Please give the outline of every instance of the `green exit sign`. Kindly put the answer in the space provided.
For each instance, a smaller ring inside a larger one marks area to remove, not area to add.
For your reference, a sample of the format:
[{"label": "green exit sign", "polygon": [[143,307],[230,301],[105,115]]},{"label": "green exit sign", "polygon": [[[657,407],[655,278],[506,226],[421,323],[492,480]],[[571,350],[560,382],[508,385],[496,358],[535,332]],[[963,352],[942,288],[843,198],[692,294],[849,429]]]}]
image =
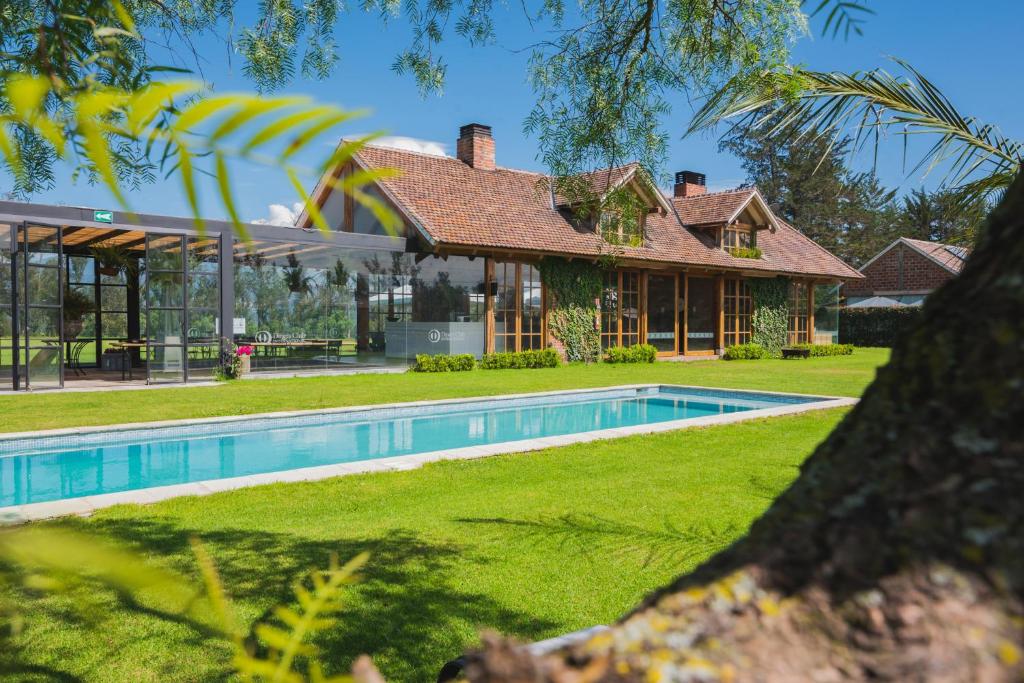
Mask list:
[{"label": "green exit sign", "polygon": [[108,223],[109,224],[113,222],[113,212],[108,210],[94,210],[94,222]]}]

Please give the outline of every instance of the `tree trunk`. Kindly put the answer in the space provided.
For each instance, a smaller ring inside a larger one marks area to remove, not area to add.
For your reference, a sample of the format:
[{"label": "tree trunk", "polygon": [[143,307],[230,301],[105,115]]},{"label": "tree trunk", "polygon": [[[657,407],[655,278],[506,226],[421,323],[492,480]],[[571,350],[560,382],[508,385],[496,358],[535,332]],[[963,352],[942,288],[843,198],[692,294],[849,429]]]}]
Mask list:
[{"label": "tree trunk", "polygon": [[797,480],[752,527],[750,534],[693,572],[651,596],[610,631],[570,650],[536,659],[504,640],[492,639],[468,660],[467,677],[474,682],[702,681],[891,680],[1005,681],[1024,679],[1024,263],[1024,175],[993,212],[963,273],[927,299],[919,324],[903,338],[858,405],[805,463]]}]

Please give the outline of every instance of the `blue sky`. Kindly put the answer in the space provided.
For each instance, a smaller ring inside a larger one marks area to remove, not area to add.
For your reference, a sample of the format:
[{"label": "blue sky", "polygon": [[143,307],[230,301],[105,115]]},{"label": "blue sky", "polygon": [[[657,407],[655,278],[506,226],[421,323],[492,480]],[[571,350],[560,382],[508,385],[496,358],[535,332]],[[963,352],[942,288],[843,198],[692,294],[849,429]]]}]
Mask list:
[{"label": "blue sky", "polygon": [[[444,96],[421,98],[411,77],[394,75],[389,65],[408,40],[408,27],[399,20],[384,28],[375,16],[358,13],[344,16],[337,31],[342,57],[331,79],[323,82],[297,81],[287,89],[347,108],[369,108],[372,114],[338,131],[341,135],[383,130],[392,135],[437,142],[452,154],[459,125],[475,121],[493,126],[499,165],[538,170],[536,141],[525,136],[521,124],[532,107],[533,95],[526,81],[527,47],[544,36],[532,32],[515,2],[505,8],[497,2],[497,44],[472,49],[454,34],[443,46],[448,67]],[[846,41],[820,37],[820,22],[812,22],[813,35],[800,41],[794,48],[795,61],[815,69],[866,69],[886,64],[887,56],[903,57],[933,80],[962,111],[999,126],[1009,137],[1024,138],[1024,75],[1020,72],[1020,31],[1024,24],[1024,4],[1016,0],[988,0],[972,3],[950,0],[874,1],[877,15],[867,17],[863,35]],[[682,138],[693,109],[680,97],[665,124],[671,136],[669,162],[663,172],[686,169],[704,172],[712,189],[722,189],[742,182],[744,175],[737,158],[718,152],[715,135]],[[297,199],[284,176],[272,168],[236,166],[236,189],[244,220],[267,218],[270,204],[290,205]],[[229,56],[224,46],[211,39],[199,42],[204,54],[203,75],[219,92],[253,89],[241,72],[241,60]],[[108,208],[116,206],[105,190],[60,175],[57,189],[34,196],[33,201]],[[148,213],[183,215],[188,213],[178,182],[161,181],[132,195],[132,206]],[[934,179],[906,178],[902,165],[902,143],[892,140],[879,156],[878,171],[884,183],[904,191],[921,185],[934,186]],[[202,197],[202,210],[208,218],[224,217],[225,212],[209,190]],[[869,154],[855,161],[855,166],[870,168]],[[326,142],[318,152],[329,152]]]}]

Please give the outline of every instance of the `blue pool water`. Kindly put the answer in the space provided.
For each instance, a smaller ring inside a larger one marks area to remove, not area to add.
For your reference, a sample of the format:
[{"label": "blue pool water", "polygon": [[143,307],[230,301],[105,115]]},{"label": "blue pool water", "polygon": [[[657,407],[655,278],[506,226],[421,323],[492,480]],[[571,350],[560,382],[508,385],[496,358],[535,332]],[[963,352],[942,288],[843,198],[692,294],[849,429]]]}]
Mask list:
[{"label": "blue pool water", "polygon": [[284,418],[262,418],[238,422],[202,423],[171,427],[0,441],[0,507],[325,465],[708,416],[823,400],[815,398],[664,387],[562,393],[548,396],[492,399],[468,402],[359,410]]}]

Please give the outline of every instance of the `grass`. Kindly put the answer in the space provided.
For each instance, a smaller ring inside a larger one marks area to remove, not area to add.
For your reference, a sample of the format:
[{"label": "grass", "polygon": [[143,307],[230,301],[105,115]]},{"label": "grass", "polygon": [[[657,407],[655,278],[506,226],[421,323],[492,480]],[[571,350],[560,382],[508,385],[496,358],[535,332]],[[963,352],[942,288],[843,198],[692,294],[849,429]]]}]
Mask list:
[{"label": "grass", "polygon": [[888,359],[887,349],[858,349],[853,356],[787,361],[782,360],[673,363],[663,362],[647,365],[575,365],[552,369],[484,371],[458,373],[382,375],[372,374],[311,378],[237,381],[210,387],[191,387],[118,392],[11,394],[0,397],[0,432],[251,413],[512,393],[656,382],[850,396],[858,396],[874,376],[874,370]]},{"label": "grass", "polygon": [[[346,558],[366,549],[373,553],[363,581],[352,589],[341,622],[321,640],[330,672],[344,672],[358,653],[369,653],[391,681],[432,681],[441,665],[474,644],[481,629],[493,629],[531,641],[616,619],[646,594],[735,540],[794,478],[802,461],[836,424],[843,411],[830,411],[717,427],[635,437],[473,461],[440,462],[415,471],[353,476],[311,483],[263,486],[201,498],[184,498],[144,507],[123,506],[103,511],[90,519],[64,522],[129,544],[158,561],[193,575],[197,572],[188,544],[191,536],[201,537],[213,555],[244,622],[249,623],[290,596],[290,581],[309,567],[324,566],[331,550]],[[222,679],[228,669],[226,648],[181,624],[132,610],[107,591],[92,589],[65,596],[31,600],[12,595],[27,611],[27,629],[0,653],[0,663],[99,681],[190,681]]]},{"label": "grass", "polygon": [[[153,505],[109,507],[86,520],[64,520],[52,524],[80,528],[134,548],[155,562],[197,576],[188,540],[198,536],[210,550],[244,624],[265,617],[272,606],[291,600],[291,581],[312,567],[325,566],[331,551],[346,559],[365,549],[373,554],[362,582],[351,589],[342,621],[319,640],[329,673],[343,673],[357,654],[370,653],[389,681],[433,680],[442,664],[476,643],[481,630],[492,629],[530,641],[613,620],[651,591],[738,539],[797,475],[799,466],[845,414],[841,409],[713,427],[641,436],[478,460],[434,463],[418,470],[344,477],[317,482],[263,486],[200,498],[180,498]],[[481,371],[456,375],[393,375],[240,382],[212,388],[16,396],[0,399],[7,430],[340,405],[644,382],[670,382],[858,396],[887,356],[883,350],[859,350],[854,356],[804,360],[570,367],[551,370]],[[223,680],[229,677],[228,648],[181,623],[138,610],[109,591],[87,585],[70,593],[45,596],[7,589],[0,594],[25,610],[26,630],[0,647],[0,671],[21,670],[18,680],[163,681]]]}]

